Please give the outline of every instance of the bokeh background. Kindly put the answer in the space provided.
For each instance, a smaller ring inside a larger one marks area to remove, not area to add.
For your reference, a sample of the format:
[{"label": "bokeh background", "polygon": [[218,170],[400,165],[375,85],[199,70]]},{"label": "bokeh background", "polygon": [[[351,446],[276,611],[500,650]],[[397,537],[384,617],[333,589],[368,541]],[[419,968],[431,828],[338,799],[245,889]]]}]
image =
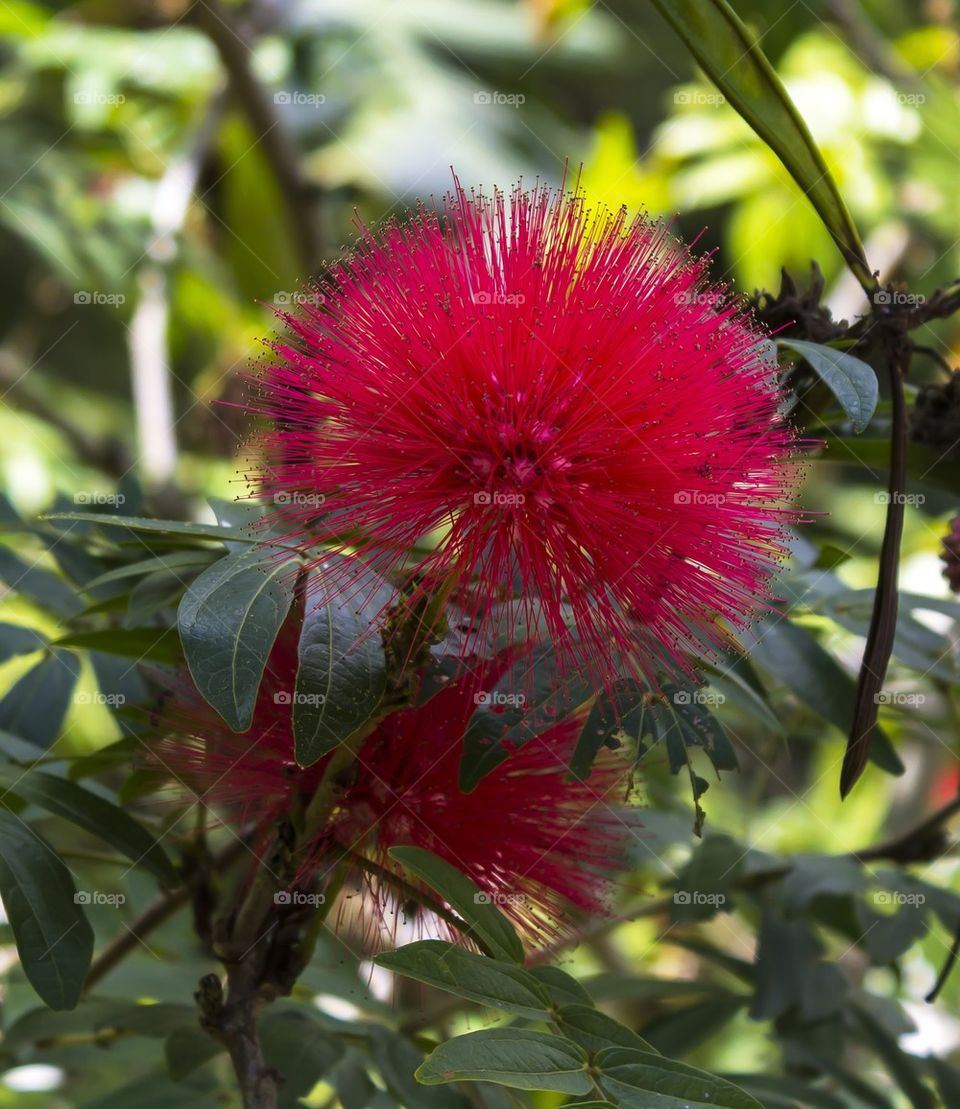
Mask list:
[{"label": "bokeh background", "polygon": [[[813,211],[777,161],[706,81],[650,4],[617,0],[252,0],[248,3],[103,0],[67,4],[4,0],[0,6],[0,460],[6,499],[3,620],[56,633],[56,618],[38,606],[45,584],[24,582],[24,565],[55,570],[59,552],[16,523],[57,505],[212,520],[207,498],[241,495],[247,417],[236,405],[277,309],[293,304],[309,274],[351,240],[357,219],[376,225],[449,188],[452,166],[465,186],[578,179],[591,200],[672,219],[678,232],[713,254],[712,274],[743,293],[779,289],[783,267],[803,286],[817,262],[835,315],[852,319],[867,307]],[[737,0],[813,133],[862,232],[871,264],[912,295],[928,295],[960,272],[960,41],[955,0]],[[835,794],[843,732],[786,684],[768,681],[777,706],[774,722],[727,707],[742,769],[713,786],[705,802],[710,827],[771,854],[837,853],[895,834],[956,791],[957,699],[955,625],[941,571],[940,542],[957,507],[956,453],[936,451],[913,462],[902,588],[934,599],[929,609],[915,603],[892,675],[896,688],[924,699],[884,709],[884,721],[907,768],[897,780],[873,770],[843,807]],[[617,999],[616,981],[687,983],[688,989],[637,988],[616,1003],[664,1022],[671,1049],[711,1069],[741,1072],[770,1066],[775,1053],[767,1024],[752,1019],[703,950],[664,943],[662,921],[642,918],[581,947],[573,963]],[[812,463],[803,498],[813,519],[784,590],[822,571],[848,589],[874,585],[882,523],[887,401],[860,440],[826,418],[807,430],[829,441],[823,460]],[[914,1052],[948,1055],[960,1046],[960,975],[935,1008],[921,1004],[950,943],[942,922],[928,922],[900,970],[872,965],[832,932],[823,943],[859,989],[870,991],[891,1035]],[[689,796],[654,751],[637,786],[652,808],[630,887],[640,897],[690,854]],[[64,1087],[63,1064],[10,1071],[0,1104],[102,1105],[115,1076]],[[121,726],[105,706],[82,696],[97,680],[87,660],[57,739],[59,753],[91,753],[119,738]],[[800,621],[851,675],[859,661],[865,617],[829,618],[813,604]],[[956,364],[960,326],[946,320],[914,337],[930,349],[915,359],[909,399]],[[708,940],[734,957],[751,959],[755,935],[726,915],[703,925]],[[165,999],[163,977],[144,954],[136,984],[117,979],[109,988]],[[908,1105],[874,1056],[861,1065],[889,1100],[843,1103]],[[947,853],[923,871],[929,881],[960,889],[956,863]],[[0,691],[9,689],[36,661],[18,652],[0,665]],[[142,1063],[113,1049],[102,1066],[135,1075]],[[3,1003],[14,1017],[28,1002],[15,975]]]}]

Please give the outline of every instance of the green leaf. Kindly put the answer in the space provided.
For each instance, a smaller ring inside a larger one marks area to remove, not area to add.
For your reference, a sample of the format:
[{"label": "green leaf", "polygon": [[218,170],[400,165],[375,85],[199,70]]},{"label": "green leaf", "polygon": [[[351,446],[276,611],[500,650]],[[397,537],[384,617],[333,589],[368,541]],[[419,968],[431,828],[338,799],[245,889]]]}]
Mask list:
[{"label": "green leaf", "polygon": [[165,1040],[164,1051],[169,1076],[176,1081],[181,1081],[201,1066],[226,1050],[225,1046],[210,1036],[198,1034],[197,1028],[186,1025],[174,1029]]},{"label": "green leaf", "polygon": [[653,4],[687,46],[693,56],[727,100],[783,164],[810,201],[839,248],[848,266],[868,293],[878,286],[870,271],[857,230],[823,158],[806,125],[755,38],[725,0],[652,0]]},{"label": "green leaf", "polygon": [[569,764],[570,775],[581,782],[588,778],[596,758],[603,747],[615,749],[619,746],[618,733],[630,731],[633,716],[643,711],[643,707],[650,697],[649,691],[633,681],[621,681],[615,685],[612,691],[600,691],[596,697],[579,736]]},{"label": "green leaf", "polygon": [[71,781],[39,771],[0,764],[0,802],[10,793],[62,817],[108,843],[137,864],[148,870],[166,885],[178,885],[178,874],[162,847],[152,835],[118,806]]},{"label": "green leaf", "polygon": [[160,520],[138,517],[127,517],[98,513],[52,513],[41,517],[42,520],[57,521],[78,521],[103,525],[140,533],[146,533],[185,539],[202,539],[223,541],[245,542],[251,545],[262,545],[262,537],[246,536],[236,529],[214,525],[190,523],[180,521]]},{"label": "green leaf", "polygon": [[93,952],[94,936],[82,910],[75,902],[75,889],[69,871],[49,846],[19,819],[6,811],[0,810],[0,897],[16,939],[17,950],[24,973],[44,1003],[53,1009],[72,1009],[78,1002]]},{"label": "green leaf", "polygon": [[[779,680],[815,713],[845,733],[850,729],[856,684],[854,680],[820,644],[809,630],[782,616],[772,616],[758,624],[751,635],[753,657],[757,664]],[[901,774],[904,767],[884,731],[878,727],[874,729],[870,759],[888,773]]]},{"label": "green leaf", "polygon": [[434,1050],[419,1068],[416,1075],[419,1081],[428,1085],[457,1081],[485,1081],[518,1089],[552,1091],[574,1095],[590,1093],[592,1084],[586,1070],[587,1057],[581,1049],[568,1041],[549,1034],[512,1028],[495,1028],[469,1033],[447,1041]]},{"label": "green leaf", "polygon": [[[371,624],[393,595],[393,591],[356,560],[330,558],[308,584],[308,601],[299,643],[299,666],[293,703],[293,726],[297,764],[308,767],[369,721],[382,699],[386,686],[386,658],[379,629]],[[345,585],[339,580],[335,590],[331,586],[329,574],[352,574],[355,580]]]},{"label": "green leaf", "polygon": [[763,1109],[761,1103],[732,1083],[701,1070],[651,1053],[620,1048],[612,1048],[602,1052],[595,1058],[595,1065],[600,1073],[600,1084],[604,1091],[621,1105],[638,1109]]},{"label": "green leaf", "polygon": [[853,430],[858,434],[867,427],[876,409],[879,397],[879,386],[876,374],[870,365],[849,354],[824,345],[790,338],[778,340],[779,346],[798,352],[830,389],[853,424]]},{"label": "green leaf", "polygon": [[0,664],[14,657],[29,654],[41,649],[46,645],[46,639],[37,631],[25,626],[8,623],[0,623]]},{"label": "green leaf", "polygon": [[107,628],[70,634],[53,642],[52,646],[97,651],[134,659],[138,661],[150,661],[165,664],[176,664],[182,661],[181,640],[173,628],[142,628]]},{"label": "green leaf", "polygon": [[515,965],[475,954],[444,941],[426,940],[407,945],[398,950],[376,956],[375,963],[387,969],[473,1001],[535,1020],[547,1020],[551,1009],[550,999],[534,977]]},{"label": "green leaf", "polygon": [[290,560],[278,557],[276,551],[257,549],[231,553],[210,566],[189,586],[179,605],[177,622],[189,670],[200,693],[234,731],[242,732],[249,727],[269,653],[292,604],[294,571]]},{"label": "green leaf", "polygon": [[572,1004],[561,1007],[559,1015],[558,1029],[567,1038],[575,1042],[590,1055],[611,1047],[624,1047],[657,1054],[657,1050],[625,1025],[588,1005]]},{"label": "green leaf", "polygon": [[211,548],[206,550],[174,550],[165,554],[126,564],[101,574],[85,583],[84,590],[89,591],[102,585],[115,583],[131,577],[145,576],[159,570],[167,570],[171,572],[199,569],[209,565],[217,555],[217,551]]},{"label": "green leaf", "polygon": [[8,547],[0,544],[0,579],[13,591],[28,599],[39,607],[51,612],[62,618],[68,618],[77,614],[82,606],[73,589],[59,576],[42,567],[22,560]]},{"label": "green leaf", "polygon": [[937,1101],[932,1091],[923,1080],[923,1061],[915,1058],[900,1048],[896,1040],[863,1005],[855,1005],[854,1012],[864,1031],[866,1040],[873,1048],[914,1109],[936,1109]]},{"label": "green leaf", "polygon": [[51,650],[13,685],[0,702],[0,728],[42,748],[48,748],[59,736],[80,671],[80,660],[69,651]]},{"label": "green leaf", "polygon": [[591,1006],[592,1002],[590,995],[577,979],[559,968],[548,965],[529,967],[528,973],[540,983],[553,1003],[558,1006],[573,1004]]},{"label": "green leaf", "polygon": [[469,934],[495,957],[522,964],[524,957],[523,946],[512,925],[491,901],[489,895],[480,891],[471,880],[449,863],[428,851],[414,846],[398,846],[389,849],[389,856],[413,873],[441,896],[470,928]]},{"label": "green leaf", "polygon": [[152,1038],[166,1038],[179,1028],[189,1028],[197,1038],[196,1010],[193,1006],[170,1003],[141,1004],[133,1001],[85,999],[74,1010],[67,1012],[56,1012],[43,1008],[32,1009],[21,1015],[5,1030],[4,1041],[7,1048],[16,1050],[44,1041],[54,1040],[80,1033],[97,1035],[116,1032]]},{"label": "green leaf", "polygon": [[283,1080],[277,1105],[278,1109],[299,1109],[302,1100],[342,1056],[344,1049],[340,1042],[307,1016],[294,1011],[269,1013],[260,1023],[259,1030],[266,1064],[283,1075]]}]

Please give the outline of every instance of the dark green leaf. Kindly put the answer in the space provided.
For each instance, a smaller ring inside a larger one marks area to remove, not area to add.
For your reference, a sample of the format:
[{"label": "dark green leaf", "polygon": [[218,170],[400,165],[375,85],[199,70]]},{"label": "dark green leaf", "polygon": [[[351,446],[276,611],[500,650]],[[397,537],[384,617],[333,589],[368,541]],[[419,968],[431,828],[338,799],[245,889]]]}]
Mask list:
[{"label": "dark green leaf", "polygon": [[877,287],[866,261],[858,233],[826,164],[807,127],[756,40],[725,0],[652,0],[655,6],[684,42],[691,53],[732,106],[782,162],[809,199],[843,255],[846,262],[866,290]]},{"label": "dark green leaf", "polygon": [[169,1076],[176,1081],[181,1081],[201,1066],[226,1050],[222,1044],[209,1035],[199,1034],[198,1029],[187,1025],[173,1029],[165,1041],[164,1050]]},{"label": "dark green leaf", "polygon": [[241,732],[249,727],[267,659],[292,602],[295,571],[293,564],[272,550],[254,549],[229,554],[205,570],[186,590],[178,610],[179,631],[188,666],[200,693],[235,731]]},{"label": "dark green leaf", "polygon": [[138,865],[150,871],[165,884],[177,885],[178,875],[164,850],[155,838],[118,806],[75,783],[37,770],[25,769],[0,764],[0,802],[10,793],[60,816],[110,844]]},{"label": "dark green leaf", "polygon": [[551,1009],[550,999],[535,978],[514,964],[474,954],[443,941],[427,940],[407,945],[398,950],[381,954],[374,961],[387,969],[473,1001],[535,1020],[546,1020]]},{"label": "dark green leaf", "polygon": [[523,946],[512,925],[491,901],[490,897],[478,889],[472,881],[449,863],[428,851],[415,846],[400,846],[389,849],[389,856],[409,870],[439,894],[464,921],[470,928],[469,934],[495,957],[522,964],[524,957]]},{"label": "dark green leaf", "polygon": [[51,745],[59,736],[80,671],[80,660],[69,651],[51,650],[13,685],[0,703],[0,730],[6,731],[45,749]]},{"label": "dark green leaf", "polygon": [[16,817],[0,809],[0,897],[16,939],[18,955],[26,976],[44,1003],[53,1009],[71,1009],[77,1004],[93,952],[94,935],[82,910],[75,902],[75,888],[69,872],[51,848]]},{"label": "dark green leaf", "polygon": [[593,1086],[586,1070],[587,1058],[580,1048],[566,1040],[549,1034],[512,1028],[494,1028],[466,1034],[444,1042],[431,1053],[417,1071],[417,1080],[429,1085],[458,1081],[484,1081],[519,1089],[553,1091],[575,1095],[589,1093]]},{"label": "dark green leaf", "polygon": [[936,1109],[937,1102],[932,1090],[925,1084],[922,1062],[901,1049],[896,1040],[873,1015],[860,1005],[853,1007],[857,1018],[864,1031],[866,1040],[871,1045],[914,1109]]},{"label": "dark green leaf", "polygon": [[854,432],[858,434],[864,430],[872,418],[877,406],[879,395],[879,387],[876,373],[870,365],[851,355],[824,345],[790,338],[777,340],[779,345],[800,354],[832,392],[852,423]]},{"label": "dark green leaf", "polygon": [[6,662],[13,657],[32,653],[43,648],[47,640],[37,631],[31,628],[20,625],[7,623],[0,623],[0,663]]},{"label": "dark green leaf", "polygon": [[624,1047],[657,1054],[656,1049],[625,1025],[588,1005],[572,1004],[561,1007],[557,1028],[565,1037],[576,1043],[590,1055],[611,1047]]},{"label": "dark green leaf", "polygon": [[[358,560],[329,559],[308,584],[308,601],[299,643],[299,666],[293,703],[293,723],[297,763],[308,767],[369,721],[382,699],[386,686],[386,658],[379,630],[371,624],[393,594],[385,582],[378,581]],[[347,585],[339,581],[336,589],[331,587],[329,574],[341,575],[349,571],[355,579]]]},{"label": "dark green leaf", "polygon": [[108,628],[70,634],[54,641],[53,646],[99,651],[141,661],[149,661],[166,664],[178,664],[182,659],[181,640],[173,628],[149,628]]},{"label": "dark green leaf", "polygon": [[584,987],[571,975],[557,967],[548,965],[529,967],[528,973],[540,982],[552,1002],[556,1005],[578,1004],[588,1006],[592,1004],[591,997]]},{"label": "dark green leaf", "polygon": [[62,618],[68,618],[77,614],[83,606],[72,588],[61,578],[48,570],[20,559],[11,549],[0,544],[0,580],[12,590],[26,598],[38,606]]},{"label": "dark green leaf", "polygon": [[613,1047],[600,1053],[594,1062],[600,1073],[600,1084],[604,1091],[623,1106],[639,1109],[763,1109],[762,1104],[734,1084],[698,1069],[651,1053]]},{"label": "dark green leaf", "polygon": [[260,1022],[260,1036],[266,1064],[283,1076],[277,1109],[300,1109],[301,1100],[334,1065],[343,1054],[343,1048],[339,1041],[324,1030],[307,1016],[291,1011],[267,1014]]}]

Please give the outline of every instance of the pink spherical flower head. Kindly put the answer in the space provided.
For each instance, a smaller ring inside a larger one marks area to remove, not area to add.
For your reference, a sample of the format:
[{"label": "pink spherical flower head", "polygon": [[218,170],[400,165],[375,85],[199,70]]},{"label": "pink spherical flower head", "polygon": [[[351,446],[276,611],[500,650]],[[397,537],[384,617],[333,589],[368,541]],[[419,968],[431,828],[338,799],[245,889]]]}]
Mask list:
[{"label": "pink spherical flower head", "polygon": [[[499,675],[504,662],[484,663],[444,687],[426,703],[387,716],[360,748],[355,770],[328,822],[304,853],[297,881],[324,885],[344,863],[351,874],[347,885],[361,888],[360,910],[349,914],[371,939],[392,931],[391,918],[411,894],[402,869],[388,854],[391,846],[422,846],[457,867],[511,918],[529,944],[554,938],[568,927],[570,906],[602,913],[615,876],[620,869],[633,822],[623,806],[628,777],[627,763],[608,753],[598,761],[588,781],[567,780],[566,766],[583,720],[569,719],[535,736],[466,795],[459,791],[457,777],[464,730],[482,692]],[[241,735],[230,730],[201,700],[186,676],[163,712],[166,725],[175,732],[158,745],[156,761],[175,782],[178,795],[196,798],[239,828],[259,828],[259,845],[266,849],[276,823],[315,792],[330,756],[307,768],[296,766],[290,699],[294,670],[287,667],[291,637],[283,633],[270,658],[250,729]],[[429,912],[418,920],[422,932],[453,937],[444,922]]]},{"label": "pink spherical flower head", "polygon": [[581,195],[517,186],[508,197],[469,194],[458,184],[437,213],[422,207],[406,222],[363,233],[354,251],[333,265],[286,320],[287,332],[262,370],[254,410],[270,418],[256,475],[259,492],[275,500],[284,528],[330,541],[363,535],[362,554],[381,572],[432,585],[455,580],[465,608],[482,625],[496,601],[518,597],[543,619],[559,651],[605,683],[622,667],[653,684],[694,671],[691,660],[727,640],[727,629],[745,626],[768,601],[797,475],[794,434],[781,417],[776,371],[762,355],[763,335],[722,288],[705,284],[705,264],[650,220],[588,209]]}]

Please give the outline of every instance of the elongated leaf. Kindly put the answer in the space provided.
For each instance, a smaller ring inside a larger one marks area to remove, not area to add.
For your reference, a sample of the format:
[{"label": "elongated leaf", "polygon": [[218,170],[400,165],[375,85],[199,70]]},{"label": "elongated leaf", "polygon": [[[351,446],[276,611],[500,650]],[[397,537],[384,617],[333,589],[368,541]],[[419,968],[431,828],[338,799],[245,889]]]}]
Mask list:
[{"label": "elongated leaf", "polygon": [[415,846],[400,846],[389,849],[389,856],[409,870],[439,894],[470,927],[470,934],[495,957],[522,964],[524,956],[523,946],[512,925],[491,901],[490,897],[478,889],[471,880],[449,863],[428,851]]},{"label": "elongated leaf", "polygon": [[[761,622],[752,633],[753,657],[758,666],[768,671],[793,692],[818,715],[844,732],[850,727],[855,689],[855,681],[818,642],[809,630],[784,617],[773,616]],[[878,727],[874,730],[869,759],[888,773],[899,774],[903,772],[903,765],[883,730]]]},{"label": "elongated leaf", "polygon": [[547,1020],[551,1009],[550,999],[535,978],[515,965],[472,953],[442,941],[426,940],[407,945],[401,949],[376,956],[375,962],[382,967],[484,1005],[496,1008],[535,1020]]},{"label": "elongated leaf", "polygon": [[763,1109],[761,1103],[733,1084],[699,1069],[651,1053],[613,1047],[598,1054],[594,1063],[600,1073],[600,1084],[604,1091],[623,1106],[639,1109]]},{"label": "elongated leaf", "polygon": [[97,651],[142,661],[150,661],[167,664],[175,664],[183,660],[180,639],[175,630],[170,628],[149,628],[107,628],[70,634],[55,641],[52,646]]},{"label": "elongated leaf", "polygon": [[165,884],[174,885],[178,880],[178,875],[166,853],[153,836],[119,807],[74,782],[39,771],[0,764],[0,802],[8,792],[60,816],[110,844],[138,865],[150,871]]},{"label": "elongated leaf", "polygon": [[561,1007],[558,1026],[563,1035],[576,1043],[590,1055],[611,1047],[624,1047],[657,1054],[656,1049],[625,1025],[588,1005],[572,1004]]},{"label": "elongated leaf", "polygon": [[188,666],[200,693],[234,731],[242,732],[249,727],[267,659],[292,602],[294,570],[291,562],[277,557],[276,552],[257,549],[231,553],[208,568],[186,590],[178,610],[179,631]]},{"label": "elongated leaf", "polygon": [[7,623],[0,623],[0,664],[14,657],[32,653],[42,648],[46,643],[46,639],[38,632],[31,628],[25,626]]},{"label": "elongated leaf", "polygon": [[806,125],[755,38],[725,0],[651,0],[655,7],[672,27],[725,98],[780,160],[810,201],[839,248],[845,260],[865,290],[871,291],[878,286],[870,271],[857,230],[823,158]]},{"label": "elongated leaf", "polygon": [[498,1028],[469,1033],[447,1041],[434,1050],[417,1071],[417,1080],[428,1085],[464,1080],[484,1081],[519,1089],[549,1091],[578,1095],[589,1093],[593,1086],[586,1070],[587,1055],[576,1045],[562,1038],[544,1033],[510,1028]]},{"label": "elongated leaf", "polygon": [[[386,657],[380,633],[371,623],[392,597],[392,590],[356,560],[330,558],[308,584],[308,601],[299,643],[299,665],[293,704],[293,723],[297,763],[304,767],[311,765],[369,721],[383,697],[386,686]],[[342,580],[349,573],[353,581]]]},{"label": "elongated leaf", "polygon": [[820,344],[793,339],[779,339],[779,345],[799,353],[830,389],[851,421],[855,432],[859,434],[867,427],[875,412],[879,397],[879,386],[876,374],[871,366],[848,353]]},{"label": "elongated leaf", "polygon": [[558,1006],[573,1004],[591,1006],[592,1002],[590,995],[578,980],[558,967],[544,965],[529,968],[528,973],[540,983],[553,1003]]},{"label": "elongated leaf", "polygon": [[97,576],[86,583],[83,588],[88,591],[102,585],[111,584],[133,577],[144,576],[159,570],[174,572],[201,568],[209,564],[217,554],[216,549],[210,548],[206,550],[189,550],[171,551],[165,555],[152,557],[118,567]]},{"label": "elongated leaf", "polygon": [[80,662],[76,655],[64,650],[51,650],[11,687],[0,703],[0,730],[11,733],[40,747],[47,748],[58,738],[80,672]]},{"label": "elongated leaf", "polygon": [[210,539],[224,541],[246,542],[252,545],[259,545],[263,542],[258,536],[246,535],[237,529],[212,525],[134,517],[127,517],[96,513],[50,513],[40,519],[56,522],[78,521],[114,527],[134,532],[153,534],[185,539]]},{"label": "elongated leaf", "polygon": [[63,618],[68,618],[77,614],[82,606],[73,589],[59,576],[44,568],[27,562],[20,558],[8,547],[0,545],[0,580],[12,590],[39,606]]},{"label": "elongated leaf", "polygon": [[48,845],[13,814],[0,810],[0,896],[15,936],[18,954],[26,976],[42,1000],[52,1009],[72,1009],[77,1003],[92,956],[94,936],[82,910],[75,902],[75,888],[68,870]]},{"label": "elongated leaf", "polygon": [[917,1059],[900,1048],[895,1039],[872,1014],[859,1004],[854,1009],[856,1016],[863,1028],[867,1039],[905,1095],[914,1109],[935,1109],[937,1101],[932,1091],[923,1080],[924,1060]]}]

